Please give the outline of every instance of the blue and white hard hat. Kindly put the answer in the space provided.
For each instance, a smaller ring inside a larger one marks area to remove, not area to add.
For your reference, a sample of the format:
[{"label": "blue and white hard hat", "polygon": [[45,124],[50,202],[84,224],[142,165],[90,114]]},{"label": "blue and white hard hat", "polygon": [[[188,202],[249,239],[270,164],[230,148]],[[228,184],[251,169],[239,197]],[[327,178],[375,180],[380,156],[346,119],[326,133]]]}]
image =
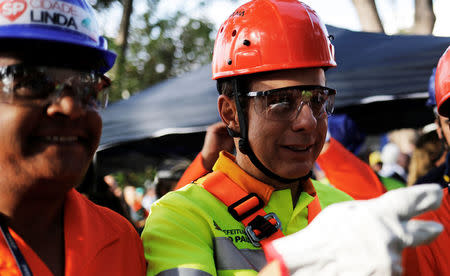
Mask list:
[{"label": "blue and white hard hat", "polygon": [[4,43],[4,40],[13,39],[20,39],[62,43],[92,50],[98,55],[102,62],[102,66],[98,70],[103,73],[111,69],[114,64],[116,56],[114,52],[108,50],[107,41],[100,34],[99,28],[93,8],[84,0],[0,0],[0,43]]}]

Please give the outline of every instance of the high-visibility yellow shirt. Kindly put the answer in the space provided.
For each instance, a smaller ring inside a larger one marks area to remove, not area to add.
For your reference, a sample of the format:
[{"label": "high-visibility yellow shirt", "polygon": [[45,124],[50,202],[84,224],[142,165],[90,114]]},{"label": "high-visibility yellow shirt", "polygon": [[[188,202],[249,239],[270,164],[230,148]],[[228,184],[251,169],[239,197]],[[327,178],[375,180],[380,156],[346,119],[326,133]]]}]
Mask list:
[{"label": "high-visibility yellow shirt", "polygon": [[[148,264],[147,275],[175,275],[187,273],[194,275],[255,275],[267,263],[262,249],[252,245],[245,233],[243,224],[232,217],[227,210],[227,206],[207,191],[200,184],[209,176],[207,175],[194,183],[186,186],[180,190],[171,192],[153,204],[142,235],[145,253]],[[314,181],[308,181],[310,186],[304,187],[295,207],[293,205],[290,189],[278,190],[253,178],[240,168],[234,161],[234,156],[222,151],[212,171],[222,171],[227,177],[250,193],[254,192],[268,204],[263,208],[267,213],[274,212],[281,221],[283,234],[288,235],[298,231],[307,226],[308,211],[307,206],[314,198],[311,194],[317,193],[322,209],[335,202],[351,200],[350,196],[330,186]]]}]

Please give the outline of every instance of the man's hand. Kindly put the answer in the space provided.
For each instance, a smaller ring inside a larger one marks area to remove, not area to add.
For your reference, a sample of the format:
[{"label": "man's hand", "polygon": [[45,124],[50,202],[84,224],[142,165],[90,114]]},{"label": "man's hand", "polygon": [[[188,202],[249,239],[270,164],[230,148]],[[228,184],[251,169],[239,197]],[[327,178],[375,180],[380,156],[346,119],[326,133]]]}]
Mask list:
[{"label": "man's hand", "polygon": [[415,246],[429,242],[436,238],[443,229],[441,224],[429,221],[411,220],[411,218],[424,212],[438,208],[442,199],[442,191],[439,185],[432,184],[399,189],[386,193],[380,197],[371,200],[347,202],[333,204],[322,211],[309,226],[302,230],[289,236],[274,241],[265,248],[269,261],[272,256],[284,263],[292,275],[400,275],[402,270],[401,263],[401,255],[404,248],[410,246]]},{"label": "man's hand", "polygon": [[201,153],[203,160],[203,165],[206,170],[211,171],[213,166],[217,159],[221,150],[225,150],[229,152],[232,152],[234,148],[234,142],[232,137],[228,133],[226,129],[226,125],[222,122],[218,122],[208,127],[206,134],[205,139]]}]

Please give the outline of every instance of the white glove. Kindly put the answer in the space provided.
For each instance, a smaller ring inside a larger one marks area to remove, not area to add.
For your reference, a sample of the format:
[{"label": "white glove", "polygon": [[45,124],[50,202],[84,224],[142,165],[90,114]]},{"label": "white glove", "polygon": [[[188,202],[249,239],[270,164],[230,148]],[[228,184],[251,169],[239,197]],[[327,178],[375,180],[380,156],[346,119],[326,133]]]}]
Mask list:
[{"label": "white glove", "polygon": [[370,275],[400,275],[402,270],[401,261],[401,254],[403,249],[408,246],[415,246],[429,242],[438,236],[443,229],[442,224],[409,219],[426,211],[438,208],[442,199],[442,191],[439,185],[433,184],[399,189],[389,192],[378,198],[364,201],[356,201],[333,204],[322,211],[309,226],[302,230],[289,236],[274,241],[265,248],[266,254],[269,260],[275,258],[284,263],[287,268],[292,275],[355,275],[359,276]]}]

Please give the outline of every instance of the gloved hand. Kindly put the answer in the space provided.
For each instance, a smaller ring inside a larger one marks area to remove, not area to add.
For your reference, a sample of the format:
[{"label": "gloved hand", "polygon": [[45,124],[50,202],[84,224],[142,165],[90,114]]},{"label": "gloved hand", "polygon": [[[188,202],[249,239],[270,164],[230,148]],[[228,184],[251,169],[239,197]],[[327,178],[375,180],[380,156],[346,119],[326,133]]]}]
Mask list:
[{"label": "gloved hand", "polygon": [[393,190],[380,197],[371,200],[346,202],[334,204],[323,210],[308,227],[296,233],[274,241],[264,248],[268,261],[277,260],[287,268],[292,275],[384,275],[400,275],[402,270],[401,263],[402,250],[408,246],[415,246],[429,242],[438,236],[443,229],[442,224],[409,219],[426,211],[438,208],[442,199],[442,191],[439,185],[431,184]]}]

